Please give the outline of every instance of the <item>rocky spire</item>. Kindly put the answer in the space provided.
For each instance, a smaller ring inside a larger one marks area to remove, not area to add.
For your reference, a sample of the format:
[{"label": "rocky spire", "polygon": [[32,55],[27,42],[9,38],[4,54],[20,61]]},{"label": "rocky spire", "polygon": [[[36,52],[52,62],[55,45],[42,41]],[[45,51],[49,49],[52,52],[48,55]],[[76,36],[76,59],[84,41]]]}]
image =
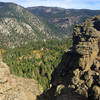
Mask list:
[{"label": "rocky spire", "polygon": [[[63,84],[64,86],[63,90],[67,88],[64,87],[70,88],[75,92],[79,94],[84,96],[85,97],[90,100],[100,100],[100,16],[95,16],[90,19],[86,20],[83,24],[77,25],[76,26],[74,29],[73,40],[73,46],[71,50],[67,52],[63,55],[62,60],[58,67],[55,70],[52,75],[52,80],[51,82],[53,86],[59,87],[59,85]],[[61,96],[62,95],[67,95],[67,94],[63,92],[64,93],[59,95]],[[62,92],[62,89],[61,90]]]}]

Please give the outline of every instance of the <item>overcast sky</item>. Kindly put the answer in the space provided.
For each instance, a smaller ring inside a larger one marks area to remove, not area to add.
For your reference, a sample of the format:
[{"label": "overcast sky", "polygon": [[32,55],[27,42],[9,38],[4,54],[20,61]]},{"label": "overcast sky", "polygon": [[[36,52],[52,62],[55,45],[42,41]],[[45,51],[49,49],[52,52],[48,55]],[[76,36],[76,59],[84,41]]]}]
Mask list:
[{"label": "overcast sky", "polygon": [[0,2],[12,2],[16,3],[25,7],[40,6],[46,6],[57,7],[68,8],[83,9],[99,9],[100,11],[100,0],[0,0]]}]

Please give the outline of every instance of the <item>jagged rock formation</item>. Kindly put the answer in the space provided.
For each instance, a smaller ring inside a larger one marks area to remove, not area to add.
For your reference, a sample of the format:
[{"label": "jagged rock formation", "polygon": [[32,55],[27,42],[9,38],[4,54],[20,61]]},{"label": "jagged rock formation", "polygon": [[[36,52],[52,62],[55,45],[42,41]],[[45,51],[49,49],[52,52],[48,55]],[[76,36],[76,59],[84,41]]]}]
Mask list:
[{"label": "jagged rock formation", "polygon": [[[73,46],[71,50],[63,55],[62,60],[58,67],[55,70],[52,75],[52,81],[51,79],[52,88],[55,87],[56,87],[55,91],[58,91],[57,90],[57,86],[58,88],[61,84],[65,86],[59,89],[58,94],[60,90],[60,94],[59,95],[61,99],[60,100],[67,100],[62,98],[65,96],[63,95],[67,96],[67,92],[63,92],[68,90],[68,88],[69,88],[73,89],[71,90],[85,97],[89,100],[100,100],[100,16],[97,16],[90,19],[89,19],[82,24],[80,25],[76,25],[75,30],[74,28],[73,41]],[[54,92],[54,93],[55,94],[57,92]],[[58,100],[60,99],[56,99]],[[81,98],[80,100],[82,100]],[[86,100],[85,98],[84,100]]]},{"label": "jagged rock formation", "polygon": [[4,63],[3,63],[1,59],[0,60],[0,100],[36,100],[36,96],[41,94],[42,90],[41,86],[34,80],[32,79],[25,79],[20,77],[16,77],[16,76],[10,74],[10,71],[8,66]]},{"label": "jagged rock formation", "polygon": [[74,71],[74,75],[72,79],[72,85],[70,86],[74,86],[77,93],[81,94],[87,97],[92,99],[94,98],[96,100],[100,100],[100,54],[99,56],[100,48],[100,38],[99,40],[100,36],[100,29],[99,31],[100,25],[100,16],[97,17],[93,17],[93,18],[88,20],[84,23],[82,24],[84,25],[76,26],[76,27],[74,31],[73,42],[73,47],[76,52],[82,56],[79,58],[78,69],[77,67]]}]

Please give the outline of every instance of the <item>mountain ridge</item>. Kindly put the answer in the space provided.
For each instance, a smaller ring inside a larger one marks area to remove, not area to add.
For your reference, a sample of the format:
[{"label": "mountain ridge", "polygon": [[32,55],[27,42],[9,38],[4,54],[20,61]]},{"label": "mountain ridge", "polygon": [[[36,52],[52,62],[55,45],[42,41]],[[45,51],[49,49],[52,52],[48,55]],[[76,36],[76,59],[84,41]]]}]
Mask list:
[{"label": "mountain ridge", "polygon": [[[38,7],[30,9],[31,8],[25,8],[21,6],[14,3],[6,3],[0,2],[0,33],[1,37],[0,38],[0,48],[6,48],[4,47],[12,48],[23,45],[23,44],[27,44],[28,42],[40,40],[53,39],[51,38],[60,40],[64,38],[68,38],[68,36],[72,36],[73,30],[75,24],[83,22],[86,19],[91,16],[100,14],[100,11],[98,10],[88,10],[82,9],[84,10],[77,9],[79,10],[71,9],[67,9],[67,10],[63,8],[53,7]],[[34,9],[36,10],[33,10]]]},{"label": "mountain ridge", "polygon": [[98,15],[100,14],[100,10],[96,10],[84,9],[68,9],[56,7],[48,7],[42,6],[39,6],[35,7],[28,7],[27,9],[38,16],[41,17],[46,18],[44,19],[51,23],[55,25],[55,27],[60,28],[58,29],[62,30],[63,33],[69,35],[73,33],[73,30],[72,32],[74,25],[75,27],[75,24],[81,23],[87,19],[88,18],[93,16]]},{"label": "mountain ridge", "polygon": [[45,39],[58,38],[60,34],[58,33],[60,32],[56,32],[54,28],[48,26],[48,23],[43,22],[42,20],[33,14],[23,7],[13,3],[1,3],[0,10],[0,36],[1,34],[0,41],[0,47],[8,47],[13,48],[17,46],[19,46],[28,42],[30,42],[34,40],[37,41],[35,40]]}]

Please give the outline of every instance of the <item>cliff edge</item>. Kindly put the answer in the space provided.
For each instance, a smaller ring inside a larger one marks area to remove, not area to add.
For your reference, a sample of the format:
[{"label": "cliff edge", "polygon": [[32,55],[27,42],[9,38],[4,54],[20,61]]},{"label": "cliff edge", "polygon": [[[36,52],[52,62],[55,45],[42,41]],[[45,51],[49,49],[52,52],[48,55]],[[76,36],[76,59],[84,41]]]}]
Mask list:
[{"label": "cliff edge", "polygon": [[42,93],[42,89],[40,85],[34,80],[32,79],[26,79],[12,75],[10,73],[9,67],[3,62],[2,61],[1,54],[0,57],[0,100],[36,100],[36,96],[41,94]]}]

